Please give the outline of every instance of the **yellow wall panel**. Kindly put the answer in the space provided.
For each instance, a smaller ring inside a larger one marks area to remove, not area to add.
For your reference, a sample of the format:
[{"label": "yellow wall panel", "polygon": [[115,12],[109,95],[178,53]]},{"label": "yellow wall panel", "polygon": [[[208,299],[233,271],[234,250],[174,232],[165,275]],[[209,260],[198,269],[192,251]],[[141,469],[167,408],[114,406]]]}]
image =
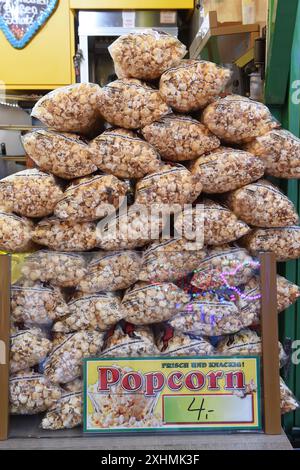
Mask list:
[{"label": "yellow wall panel", "polygon": [[72,82],[73,72],[72,58],[74,45],[74,37],[71,42],[72,32],[72,23],[70,19],[69,3],[68,0],[60,0],[57,8],[42,29],[38,32],[24,49],[19,50],[12,47],[5,37],[2,31],[0,31],[0,80],[5,82],[9,88],[23,89],[38,88],[51,88],[60,85],[68,84]]},{"label": "yellow wall panel", "polygon": [[140,9],[144,10],[151,9],[167,9],[171,10],[180,9],[194,9],[194,0],[70,0],[70,7],[74,9],[96,9],[100,10],[117,9]]}]

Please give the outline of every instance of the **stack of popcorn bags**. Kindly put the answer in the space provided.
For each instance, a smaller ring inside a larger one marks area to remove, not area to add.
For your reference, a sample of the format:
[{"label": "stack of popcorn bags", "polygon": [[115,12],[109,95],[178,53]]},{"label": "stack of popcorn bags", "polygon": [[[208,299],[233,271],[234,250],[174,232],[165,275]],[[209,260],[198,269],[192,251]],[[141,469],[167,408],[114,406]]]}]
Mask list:
[{"label": "stack of popcorn bags", "polygon": [[[45,429],[71,428],[82,423],[82,358],[89,357],[211,355],[244,355],[261,353],[259,263],[255,257],[259,251],[273,251],[280,262],[300,257],[300,231],[298,216],[291,201],[264,177],[300,178],[300,140],[281,128],[263,104],[235,95],[220,97],[230,79],[230,72],[210,62],[183,59],[187,49],[175,37],[149,30],[119,37],[109,48],[119,79],[101,88],[97,84],[84,83],[56,89],[37,102],[31,114],[46,126],[25,134],[23,143],[26,153],[36,163],[36,168],[19,172],[0,181],[0,249],[8,252],[27,253],[22,268],[22,276],[11,288],[11,308],[10,397],[12,414],[33,414],[45,412],[41,426]],[[279,275],[277,281],[278,313],[292,305],[300,295],[300,288]],[[163,215],[140,210],[161,205],[175,205],[173,237],[166,239],[162,236],[165,222]],[[181,209],[189,203],[189,228],[202,227],[202,239],[191,247],[188,239],[177,235],[184,224]],[[285,384],[281,382],[282,413],[295,410],[299,405]],[[280,343],[278,347],[280,366],[286,362],[286,355]],[[197,210],[197,203],[204,209],[201,215]],[[124,202],[132,202],[123,210]]]}]

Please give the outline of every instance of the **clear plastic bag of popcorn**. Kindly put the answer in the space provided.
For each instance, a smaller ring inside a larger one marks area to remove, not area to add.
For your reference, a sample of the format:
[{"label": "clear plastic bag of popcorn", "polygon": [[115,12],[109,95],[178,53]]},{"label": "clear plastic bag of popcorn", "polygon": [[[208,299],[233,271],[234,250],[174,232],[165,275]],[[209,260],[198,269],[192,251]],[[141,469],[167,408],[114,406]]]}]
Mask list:
[{"label": "clear plastic bag of popcorn", "polygon": [[107,130],[90,142],[92,157],[92,161],[99,169],[106,173],[115,175],[120,178],[140,178],[159,169],[160,163],[160,156],[152,145],[138,137],[137,134],[129,130],[119,128],[111,130]]},{"label": "clear plastic bag of popcorn", "polygon": [[187,52],[186,47],[175,37],[162,31],[151,29],[146,29],[141,31],[122,35],[115,40],[108,49],[114,62],[118,77],[132,77],[147,80],[151,80],[159,78],[164,71],[173,66],[177,65]]},{"label": "clear plastic bag of popcorn", "polygon": [[82,409],[83,405],[82,392],[80,391],[78,392],[64,393],[61,397],[47,412],[45,416],[42,420],[41,425],[42,429],[49,430],[70,429],[78,426],[82,424]]},{"label": "clear plastic bag of popcorn", "polygon": [[238,219],[234,213],[222,205],[212,200],[204,199],[198,206],[190,209],[186,209],[176,217],[175,224],[175,228],[177,232],[182,233],[183,228],[185,233],[192,234],[197,232],[197,228],[202,230],[204,234],[204,243],[207,245],[220,245],[233,242],[237,240],[248,233],[249,233],[250,229],[246,223]]},{"label": "clear plastic bag of popcorn", "polygon": [[299,223],[299,217],[292,202],[275,186],[266,180],[259,180],[235,191],[226,195],[226,203],[231,210],[242,220],[250,225],[258,227],[283,227]]},{"label": "clear plastic bag of popcorn", "polygon": [[231,72],[227,69],[219,66],[212,62],[201,60],[182,60],[179,65],[169,69],[161,75],[159,89],[161,94],[166,103],[178,112],[185,113],[198,110],[206,106],[224,90],[231,77]]},{"label": "clear plastic bag of popcorn", "polygon": [[37,325],[51,325],[52,322],[70,313],[62,293],[58,287],[45,286],[41,283],[36,281],[30,287],[17,284],[11,286],[11,317],[14,322],[19,323],[23,323],[29,326],[36,324]]},{"label": "clear plastic bag of popcorn", "polygon": [[71,221],[93,221],[104,217],[114,212],[122,203],[129,189],[128,184],[111,175],[97,175],[80,179],[73,182],[65,191],[63,196],[56,205],[54,213],[59,219]]},{"label": "clear plastic bag of popcorn", "polygon": [[200,356],[210,356],[215,354],[215,349],[208,340],[202,337],[188,334],[175,330],[171,326],[166,324],[158,333],[156,339],[158,348],[160,352],[160,355],[173,357],[182,356],[191,356],[195,355]]},{"label": "clear plastic bag of popcorn", "polygon": [[266,174],[274,177],[291,179],[296,178],[300,178],[300,139],[298,138],[288,131],[284,130],[273,130],[261,136],[257,137],[247,144],[245,146],[245,150],[262,159],[266,168]]},{"label": "clear plastic bag of popcorn", "polygon": [[78,289],[84,292],[92,293],[101,291],[108,292],[126,289],[137,281],[141,265],[141,253],[133,250],[125,250],[127,251],[111,252],[100,252],[94,254],[88,266],[86,276],[82,279],[78,285]]},{"label": "clear plastic bag of popcorn", "polygon": [[20,371],[9,378],[9,390],[10,414],[26,415],[31,415],[40,413],[45,411],[56,403],[61,397],[62,392],[59,386],[52,384],[46,379],[44,375],[39,374],[32,371]]},{"label": "clear plastic bag of popcorn", "polygon": [[23,135],[22,141],[25,151],[41,170],[50,172],[57,176],[68,180],[88,175],[96,171],[97,168],[91,160],[92,154],[90,147],[81,137],[75,134],[67,133],[61,133],[44,129],[38,129]]},{"label": "clear plastic bag of popcorn", "polygon": [[57,322],[53,325],[53,331],[66,333],[83,330],[92,330],[105,331],[122,319],[124,316],[121,305],[121,300],[119,296],[111,293],[105,293],[85,294],[78,292],[69,300],[68,306],[70,315]]},{"label": "clear plastic bag of popcorn", "polygon": [[154,243],[147,247],[143,253],[142,265],[138,276],[140,281],[153,282],[175,281],[183,277],[197,268],[206,255],[206,249],[197,247],[189,246],[189,242],[184,239],[176,238],[168,240]]},{"label": "clear plastic bag of popcorn", "polygon": [[160,355],[155,344],[153,333],[149,326],[136,326],[126,322],[123,322],[113,327],[108,331],[104,340],[103,349],[99,357],[132,357],[155,356]]},{"label": "clear plastic bag of popcorn", "polygon": [[0,207],[0,250],[10,252],[24,252],[29,251],[32,247],[32,243],[31,239],[34,228],[33,222],[29,219],[11,213],[4,208]]},{"label": "clear plastic bag of popcorn", "polygon": [[[239,307],[242,320],[245,326],[260,323],[261,301],[261,295],[260,280],[258,276],[254,276],[245,284],[244,289],[240,291],[236,297],[237,303]],[[294,284],[283,277],[278,275],[277,278],[277,309],[278,313],[283,311],[295,303],[300,296],[300,287]]]},{"label": "clear plastic bag of popcorn", "polygon": [[124,319],[127,321],[136,325],[143,325],[156,323],[168,320],[183,308],[183,306],[189,302],[190,297],[182,290],[174,284],[169,282],[161,283],[149,284],[142,282],[138,282],[131,288],[127,290],[122,301],[122,307],[124,310]]},{"label": "clear plastic bag of popcorn", "polygon": [[215,134],[224,141],[232,143],[244,143],[250,141],[255,137],[263,135],[272,129],[280,127],[279,123],[271,114],[268,108],[264,104],[252,100],[246,97],[237,95],[230,95],[226,97],[218,99],[207,107],[204,111],[202,117],[202,122],[208,127],[211,132]]},{"label": "clear plastic bag of popcorn", "polygon": [[149,206],[153,204],[167,204],[182,205],[194,202],[200,194],[202,189],[202,185],[198,177],[192,175],[187,168],[179,164],[169,165],[164,163],[159,171],[148,175],[139,181],[136,186],[136,193],[135,202],[142,205]]},{"label": "clear plastic bag of popcorn", "polygon": [[241,244],[254,255],[256,255],[262,251],[270,251],[276,254],[276,261],[283,262],[299,258],[300,256],[300,226],[291,226],[289,227],[263,228],[258,228],[253,230],[247,235],[240,240]]},{"label": "clear plastic bag of popcorn", "polygon": [[178,312],[179,313],[169,320],[169,324],[175,329],[185,333],[204,336],[217,336],[225,334],[230,334],[239,331],[243,326],[238,309],[234,302],[225,300],[221,297],[213,293],[206,292],[199,295]]},{"label": "clear plastic bag of popcorn", "polygon": [[52,175],[40,171],[36,169],[29,169],[18,172],[0,180],[0,205],[4,205],[12,211],[20,215],[28,217],[43,217],[52,214],[56,204],[64,194],[60,186]]},{"label": "clear plastic bag of popcorn", "polygon": [[62,132],[75,132],[84,134],[88,134],[97,126],[99,119],[98,101],[101,91],[99,85],[90,83],[78,83],[71,85],[58,88],[50,92],[44,96],[37,102],[32,110],[31,116],[40,120],[46,126]]},{"label": "clear plastic bag of popcorn", "polygon": [[52,349],[52,345],[51,341],[44,337],[44,335],[41,330],[35,328],[16,331],[11,335],[10,356],[10,370],[11,374],[27,369],[44,361],[45,359]]},{"label": "clear plastic bag of popcorn", "polygon": [[207,256],[200,260],[191,281],[192,286],[204,291],[209,290],[229,287],[247,283],[251,279],[254,274],[255,270],[259,267],[259,263],[252,258],[245,249],[237,246],[222,245],[219,246],[208,248],[207,252]]},{"label": "clear plastic bag of popcorn", "polygon": [[[226,336],[220,340],[217,346],[217,353],[221,355],[236,356],[261,355],[262,349],[262,342],[256,331],[246,328],[233,335]],[[285,364],[287,360],[287,356],[283,348],[282,344],[278,341],[279,355],[279,362],[281,367]]]},{"label": "clear plastic bag of popcorn", "polygon": [[78,252],[92,250],[96,245],[96,224],[91,222],[76,222],[61,220],[54,217],[44,219],[38,223],[33,232],[32,237],[33,241],[40,245],[46,246],[50,249],[56,251],[64,251],[68,252],[71,251]]},{"label": "clear plastic bag of popcorn", "polygon": [[73,393],[74,392],[82,392],[83,390],[83,381],[81,377],[78,377],[72,381],[65,384],[62,384],[62,389],[66,391],[67,392]]},{"label": "clear plastic bag of popcorn", "polygon": [[53,349],[44,364],[44,372],[46,377],[52,382],[57,384],[71,382],[81,374],[82,364],[82,359],[86,357],[91,357],[96,356],[98,352],[101,348],[103,343],[103,334],[97,331],[90,330],[88,331],[80,331],[64,335],[63,334],[54,346]]},{"label": "clear plastic bag of popcorn", "polygon": [[291,390],[287,386],[282,378],[280,378],[280,400],[281,414],[285,414],[294,411],[298,410],[300,408],[300,404]]},{"label": "clear plastic bag of popcorn", "polygon": [[203,192],[210,194],[224,193],[228,191],[232,191],[252,182],[257,180],[263,176],[265,167],[263,161],[249,153],[241,150],[222,147],[208,154],[201,156],[190,165],[189,169],[193,175],[198,176],[203,186]]},{"label": "clear plastic bag of popcorn", "polygon": [[146,126],[142,129],[142,133],[145,139],[156,148],[162,157],[166,160],[177,162],[191,160],[196,158],[219,147],[220,143],[219,139],[210,132],[203,124],[189,116],[170,114]]},{"label": "clear plastic bag of popcorn", "polygon": [[165,224],[165,217],[158,208],[157,212],[152,206],[151,210],[147,207],[138,204],[134,204],[127,209],[129,210],[120,211],[119,214],[107,221],[97,223],[97,246],[102,249],[108,251],[118,251],[124,249],[132,249],[144,246],[148,244],[152,241],[158,240]]},{"label": "clear plastic bag of popcorn", "polygon": [[64,287],[75,287],[87,273],[86,266],[86,260],[81,254],[76,253],[53,252],[45,250],[40,250],[29,255],[22,265],[21,272],[24,277],[34,282],[37,281],[45,282],[55,286]]},{"label": "clear plastic bag of popcorn", "polygon": [[130,129],[136,129],[141,128],[169,113],[170,109],[163,100],[158,90],[137,79],[124,79],[114,81],[102,88],[99,100],[99,110],[106,121],[115,126]]}]

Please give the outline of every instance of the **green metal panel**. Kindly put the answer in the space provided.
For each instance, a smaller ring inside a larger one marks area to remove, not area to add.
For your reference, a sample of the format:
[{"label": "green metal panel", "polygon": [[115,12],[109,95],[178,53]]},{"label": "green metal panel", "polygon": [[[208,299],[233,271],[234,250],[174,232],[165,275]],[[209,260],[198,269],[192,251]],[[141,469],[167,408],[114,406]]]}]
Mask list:
[{"label": "green metal panel", "polygon": [[[266,78],[265,100],[274,115],[281,121],[284,128],[288,129],[296,135],[300,136],[300,105],[292,100],[294,90],[292,85],[296,80],[300,80],[300,0],[269,0],[268,58]],[[300,339],[300,301],[295,305],[289,308],[285,313],[280,315],[280,330],[282,338]],[[294,203],[300,213],[300,188],[298,180],[280,180],[280,186]],[[280,273],[293,282],[300,285],[300,260],[279,265]],[[300,401],[300,365],[296,366],[292,365],[286,379],[288,385]],[[295,428],[300,426],[300,412],[284,415],[284,426],[287,432],[292,433]]]},{"label": "green metal panel", "polygon": [[269,21],[268,44],[267,67],[266,80],[265,101],[269,104],[283,105],[285,103],[291,57],[289,52],[292,45],[294,28],[298,4],[298,0],[271,0],[269,3]]}]

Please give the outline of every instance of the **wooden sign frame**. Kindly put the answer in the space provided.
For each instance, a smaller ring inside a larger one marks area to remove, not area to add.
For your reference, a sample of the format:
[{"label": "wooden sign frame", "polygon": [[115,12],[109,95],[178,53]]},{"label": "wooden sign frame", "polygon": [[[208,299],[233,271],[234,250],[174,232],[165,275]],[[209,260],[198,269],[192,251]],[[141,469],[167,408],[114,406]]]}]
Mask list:
[{"label": "wooden sign frame", "polygon": [[[260,272],[262,299],[261,317],[262,327],[262,360],[263,366],[262,395],[262,399],[264,414],[264,432],[269,435],[281,435],[281,424],[280,399],[280,383],[278,349],[276,346],[278,343],[278,318],[277,307],[276,262],[274,253],[260,253],[259,258],[261,267]],[[0,255],[0,391],[1,395],[0,418],[0,440],[4,440],[8,439],[9,420],[9,399],[8,395],[9,373],[10,318],[10,290],[11,268],[11,255]]]}]

